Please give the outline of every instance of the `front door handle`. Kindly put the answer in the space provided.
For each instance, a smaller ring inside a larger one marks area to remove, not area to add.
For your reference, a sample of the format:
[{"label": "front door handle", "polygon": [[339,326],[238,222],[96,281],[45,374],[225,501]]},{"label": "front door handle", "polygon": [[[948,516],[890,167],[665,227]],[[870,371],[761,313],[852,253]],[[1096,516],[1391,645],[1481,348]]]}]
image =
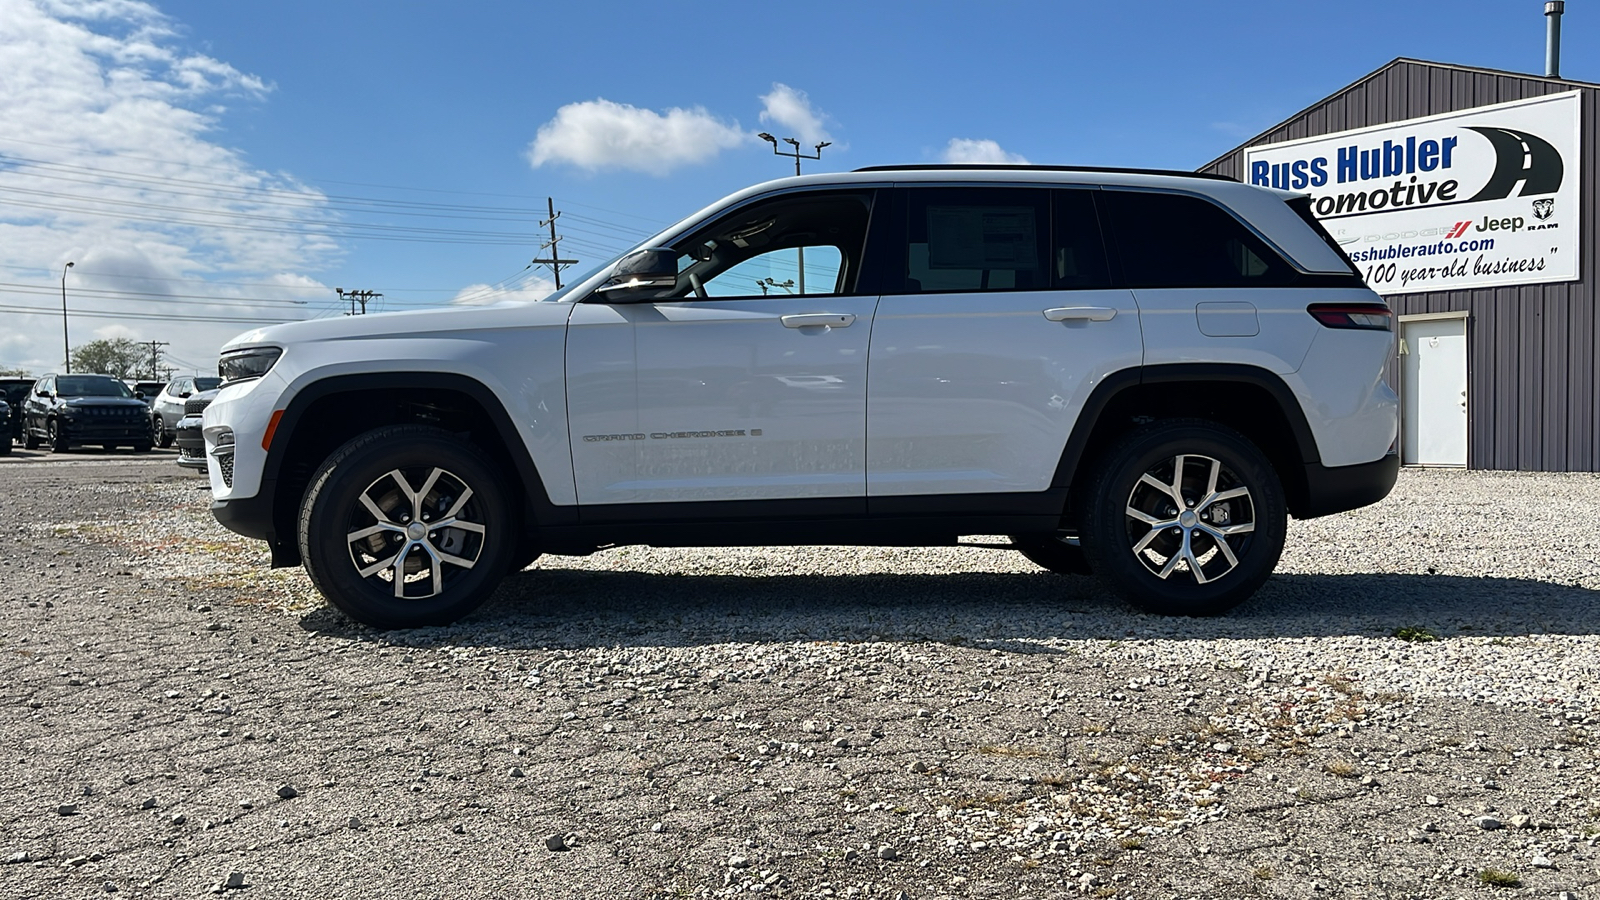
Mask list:
[{"label": "front door handle", "polygon": [[1043,315],[1049,320],[1055,322],[1083,320],[1099,322],[1108,321],[1114,318],[1117,312],[1114,308],[1085,306],[1086,307],[1060,307],[1043,310]]},{"label": "front door handle", "polygon": [[785,327],[792,328],[823,327],[846,327],[853,323],[856,317],[852,314],[812,313],[810,314],[793,314],[780,316],[780,321]]}]

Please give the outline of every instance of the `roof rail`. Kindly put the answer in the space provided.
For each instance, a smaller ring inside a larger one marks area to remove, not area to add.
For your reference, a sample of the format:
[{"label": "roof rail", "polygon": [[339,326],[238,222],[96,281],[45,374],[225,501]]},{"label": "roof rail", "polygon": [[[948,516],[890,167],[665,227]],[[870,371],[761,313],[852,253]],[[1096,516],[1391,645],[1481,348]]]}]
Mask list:
[{"label": "roof rail", "polygon": [[852,171],[862,172],[917,171],[921,170],[942,171],[965,170],[969,171],[988,170],[1070,172],[1151,175],[1226,181],[1235,182],[1234,178],[1218,174],[1179,170],[1113,167],[1004,164],[910,164],[871,166],[857,169]]}]

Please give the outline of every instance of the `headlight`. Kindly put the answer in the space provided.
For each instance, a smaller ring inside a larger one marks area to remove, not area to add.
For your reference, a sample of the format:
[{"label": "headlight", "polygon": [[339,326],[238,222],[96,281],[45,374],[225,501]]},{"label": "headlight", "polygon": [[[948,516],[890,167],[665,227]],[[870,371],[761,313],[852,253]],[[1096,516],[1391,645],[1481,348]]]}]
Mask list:
[{"label": "headlight", "polygon": [[281,356],[283,351],[279,348],[265,347],[232,351],[223,355],[219,360],[218,371],[224,384],[260,377],[266,374]]}]

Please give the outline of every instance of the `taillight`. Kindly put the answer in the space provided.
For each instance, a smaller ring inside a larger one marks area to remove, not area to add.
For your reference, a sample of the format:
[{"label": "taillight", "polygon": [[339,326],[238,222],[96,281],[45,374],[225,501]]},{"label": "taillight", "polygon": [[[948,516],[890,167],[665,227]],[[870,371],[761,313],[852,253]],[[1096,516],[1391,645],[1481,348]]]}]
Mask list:
[{"label": "taillight", "polygon": [[1370,304],[1343,304],[1328,303],[1309,305],[1306,310],[1325,327],[1340,329],[1375,330],[1392,331],[1392,312],[1388,307]]}]

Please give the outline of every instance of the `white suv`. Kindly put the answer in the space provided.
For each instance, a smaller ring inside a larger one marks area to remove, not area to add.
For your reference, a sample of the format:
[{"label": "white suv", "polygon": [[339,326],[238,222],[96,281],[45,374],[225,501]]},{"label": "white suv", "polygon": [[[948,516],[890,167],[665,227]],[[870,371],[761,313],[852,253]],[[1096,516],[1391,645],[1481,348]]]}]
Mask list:
[{"label": "white suv", "polygon": [[1005,534],[1032,561],[1057,572],[1095,575],[1139,608],[1164,613],[1214,615],[1249,597],[1272,572],[1284,543],[1286,514],[1310,518],[1377,502],[1396,480],[1396,398],[1382,378],[1392,347],[1391,315],[1295,195],[1194,174],[1074,168],[917,166],[792,178],[745,189],[688,218],[544,301],[301,322],[247,332],[225,346],[219,369],[226,383],[203,417],[215,516],[228,528],[268,542],[275,567],[302,563],[327,599],[357,620],[384,628],[451,622],[480,606],[501,578],[543,553],[580,554],[615,545],[702,546],[797,544],[950,545],[964,535]]}]

